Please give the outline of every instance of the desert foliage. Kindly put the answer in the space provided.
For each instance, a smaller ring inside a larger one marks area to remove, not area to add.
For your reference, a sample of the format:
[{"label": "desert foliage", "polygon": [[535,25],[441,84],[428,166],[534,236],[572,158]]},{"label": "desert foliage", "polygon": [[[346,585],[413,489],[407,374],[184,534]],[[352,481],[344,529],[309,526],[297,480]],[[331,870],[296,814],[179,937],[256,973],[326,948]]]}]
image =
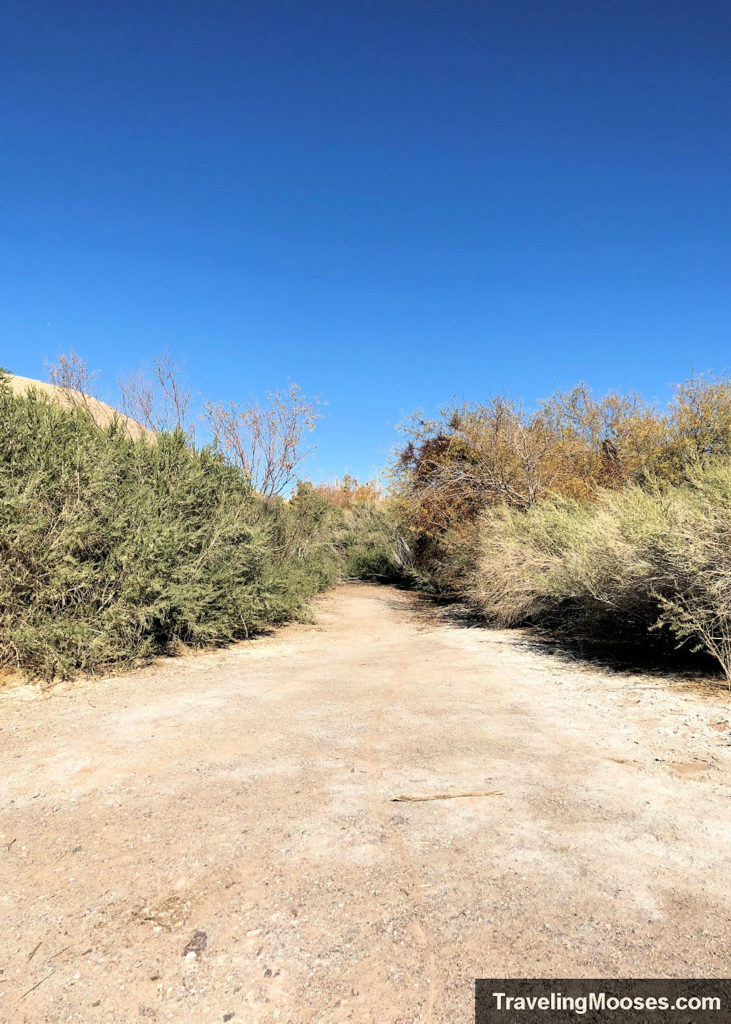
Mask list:
[{"label": "desert foliage", "polygon": [[532,624],[579,643],[678,647],[713,658],[731,682],[731,378],[697,375],[676,387],[664,409],[631,392],[596,396],[584,384],[555,394],[530,409],[509,395],[446,407],[433,419],[417,412],[406,424],[386,484],[346,476],[321,484],[302,480],[321,406],[294,385],[247,404],[202,402],[205,444],[193,428],[194,401],[178,361],[163,355],[120,382],[122,417],[93,398],[96,376],[73,351],[48,369],[54,388],[15,392],[0,380],[0,662],[46,678],[99,671],[185,645],[218,644],[249,635],[265,626],[307,614],[308,600],[340,579],[404,580],[434,593],[464,598],[488,620],[504,626]]},{"label": "desert foliage", "polygon": [[639,395],[614,392],[597,399],[584,385],[556,394],[528,414],[519,403],[499,396],[484,404],[452,406],[431,422],[418,414],[408,425],[392,471],[397,506],[415,556],[415,576],[429,589],[466,596],[486,617],[501,624],[536,623],[585,643],[671,642],[713,656],[729,678],[731,670],[731,380],[698,375],[677,387],[666,410],[646,404]]},{"label": "desert foliage", "polygon": [[183,645],[214,645],[249,636],[264,627],[308,614],[308,600],[344,575],[371,575],[390,566],[394,530],[383,512],[357,502],[345,510],[304,484],[287,499],[256,490],[248,473],[227,459],[216,443],[196,448],[172,402],[172,428],[132,440],[121,418],[99,427],[82,403],[65,409],[39,390],[15,397],[0,374],[0,663],[48,680],[84,672],[98,673],[158,653],[174,652]]},{"label": "desert foliage", "polygon": [[619,491],[600,491],[592,503],[560,498],[537,504],[525,513],[505,508],[485,511],[480,526],[480,542],[472,581],[474,601],[491,618],[504,625],[537,621],[583,641],[612,642],[643,639],[649,630],[665,630],[676,640],[715,657],[729,679],[731,675],[731,464],[716,460],[697,468],[692,479],[680,485],[644,489],[635,484]]}]

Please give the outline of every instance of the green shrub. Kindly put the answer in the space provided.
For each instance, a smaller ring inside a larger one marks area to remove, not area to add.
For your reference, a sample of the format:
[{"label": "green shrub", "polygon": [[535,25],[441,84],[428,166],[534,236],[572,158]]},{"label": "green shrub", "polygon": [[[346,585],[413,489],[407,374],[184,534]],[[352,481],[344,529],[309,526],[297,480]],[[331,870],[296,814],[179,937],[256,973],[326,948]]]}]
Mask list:
[{"label": "green shrub", "polygon": [[362,501],[341,512],[340,545],[344,561],[345,577],[389,581],[399,581],[408,577],[410,562],[410,551],[389,504],[384,502]]},{"label": "green shrub", "polygon": [[242,474],[211,448],[195,449],[181,431],[159,434],[155,440],[130,441],[120,422],[100,430],[82,409],[62,410],[34,393],[16,399],[0,380],[0,662],[48,679],[81,671],[96,672],[184,644],[219,644],[304,613],[308,598],[336,581],[343,558],[328,535],[329,508],[306,497],[265,502],[248,484]]}]

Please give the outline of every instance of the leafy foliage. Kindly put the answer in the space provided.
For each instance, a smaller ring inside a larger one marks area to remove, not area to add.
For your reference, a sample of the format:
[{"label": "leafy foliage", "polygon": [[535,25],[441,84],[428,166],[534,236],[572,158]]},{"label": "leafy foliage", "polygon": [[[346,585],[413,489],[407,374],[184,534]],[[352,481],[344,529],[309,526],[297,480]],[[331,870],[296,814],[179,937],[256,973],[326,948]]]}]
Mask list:
[{"label": "leafy foliage", "polygon": [[48,679],[81,671],[96,672],[181,645],[219,644],[307,612],[307,598],[335,582],[355,545],[356,524],[344,522],[344,513],[305,487],[292,501],[263,500],[239,469],[227,463],[215,448],[196,449],[181,429],[134,442],[119,420],[99,429],[84,408],[62,409],[33,392],[18,399],[0,379],[0,662]]}]

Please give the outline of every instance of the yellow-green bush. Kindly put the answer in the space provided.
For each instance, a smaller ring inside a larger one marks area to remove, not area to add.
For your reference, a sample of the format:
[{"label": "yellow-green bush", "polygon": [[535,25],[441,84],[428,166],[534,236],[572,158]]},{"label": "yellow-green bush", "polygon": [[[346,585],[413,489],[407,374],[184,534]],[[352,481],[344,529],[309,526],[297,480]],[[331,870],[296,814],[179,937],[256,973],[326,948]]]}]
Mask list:
[{"label": "yellow-green bush", "polygon": [[656,485],[644,489],[634,485],[618,491],[599,491],[591,503],[559,498],[541,502],[526,511],[504,508],[485,512],[480,523],[480,546],[471,583],[471,597],[482,612],[500,624],[537,623],[586,642],[647,638],[648,631],[665,630],[678,642],[715,657],[726,675],[731,678],[731,464],[725,458],[697,467],[691,479],[680,485]]}]

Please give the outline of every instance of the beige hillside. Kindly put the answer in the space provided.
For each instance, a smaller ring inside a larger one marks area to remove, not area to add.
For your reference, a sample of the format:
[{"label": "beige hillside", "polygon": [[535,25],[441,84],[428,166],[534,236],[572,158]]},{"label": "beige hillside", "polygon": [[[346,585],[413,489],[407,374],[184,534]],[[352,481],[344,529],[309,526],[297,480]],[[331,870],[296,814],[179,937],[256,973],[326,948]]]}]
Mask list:
[{"label": "beige hillside", "polygon": [[16,395],[22,395],[33,389],[45,395],[63,407],[70,408],[80,405],[87,409],[98,426],[106,426],[111,422],[115,415],[124,423],[131,438],[136,439],[144,436],[153,437],[153,433],[135,420],[122,414],[108,405],[89,395],[45,382],[8,373],[11,390]]}]

